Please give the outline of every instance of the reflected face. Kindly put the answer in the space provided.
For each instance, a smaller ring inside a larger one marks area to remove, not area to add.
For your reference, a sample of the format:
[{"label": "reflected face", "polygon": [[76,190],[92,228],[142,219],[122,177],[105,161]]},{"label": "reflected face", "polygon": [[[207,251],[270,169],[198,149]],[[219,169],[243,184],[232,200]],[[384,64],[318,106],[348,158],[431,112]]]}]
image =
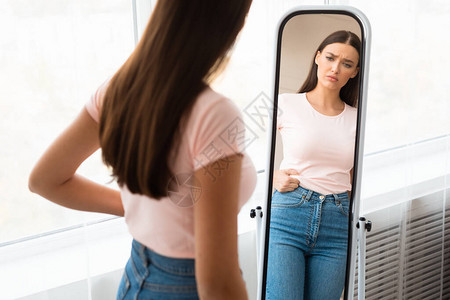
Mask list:
[{"label": "reflected face", "polygon": [[324,87],[331,89],[341,89],[347,83],[350,78],[354,78],[357,74],[359,70],[358,63],[359,55],[356,49],[351,45],[339,43],[328,44],[321,52],[319,50],[314,60],[318,67],[317,75],[318,77],[318,84],[320,84]]}]

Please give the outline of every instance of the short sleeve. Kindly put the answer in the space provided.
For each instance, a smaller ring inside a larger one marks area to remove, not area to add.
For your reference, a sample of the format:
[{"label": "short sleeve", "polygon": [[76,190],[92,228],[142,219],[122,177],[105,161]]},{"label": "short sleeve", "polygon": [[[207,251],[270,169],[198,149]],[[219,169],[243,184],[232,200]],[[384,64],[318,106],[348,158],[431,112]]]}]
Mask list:
[{"label": "short sleeve", "polygon": [[283,120],[282,115],[283,117],[284,102],[285,100],[283,95],[281,94],[278,95],[277,113],[277,129],[279,130],[283,128]]},{"label": "short sleeve", "polygon": [[246,140],[245,136],[246,132],[242,116],[239,110],[232,101],[226,98],[210,101],[206,107],[202,108],[191,116],[194,124],[193,129],[190,133],[189,142],[195,170],[205,167],[209,164],[225,157],[244,152]]},{"label": "short sleeve", "polygon": [[99,123],[100,117],[101,106],[109,81],[110,80],[108,80],[103,83],[99,87],[91,96],[89,100],[85,105],[86,109],[92,118],[98,123]]}]

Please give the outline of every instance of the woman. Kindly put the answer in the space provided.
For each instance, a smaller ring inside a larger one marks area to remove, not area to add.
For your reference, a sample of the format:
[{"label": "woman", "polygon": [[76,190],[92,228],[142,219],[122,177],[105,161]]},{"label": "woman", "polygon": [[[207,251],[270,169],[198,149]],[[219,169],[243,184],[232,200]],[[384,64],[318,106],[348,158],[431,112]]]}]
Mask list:
[{"label": "woman", "polygon": [[268,299],[337,299],[341,296],[345,281],[347,246],[349,199],[351,188],[357,113],[356,105],[359,88],[359,64],[361,43],[356,35],[348,31],[338,31],[328,36],[319,46],[315,54],[310,71],[305,82],[297,94],[283,94],[279,96],[278,104],[283,113],[279,118],[277,126],[282,136],[284,157],[279,170],[274,173],[273,183],[276,190],[272,195],[266,295]]},{"label": "woman", "polygon": [[[156,6],[142,38],[133,53],[113,77],[99,88],[76,119],[49,148],[40,159],[30,175],[29,189],[56,203],[73,209],[123,215],[133,239],[132,250],[117,295],[118,299],[248,299],[238,263],[237,242],[237,213],[253,192],[256,182],[256,172],[242,145],[225,134],[230,126],[239,126],[240,112],[232,102],[210,88],[209,83],[223,66],[228,53],[244,23],[251,1],[184,1],[160,0]],[[120,187],[119,192],[97,184],[76,174],[77,167],[100,147],[104,161],[110,168]]]}]

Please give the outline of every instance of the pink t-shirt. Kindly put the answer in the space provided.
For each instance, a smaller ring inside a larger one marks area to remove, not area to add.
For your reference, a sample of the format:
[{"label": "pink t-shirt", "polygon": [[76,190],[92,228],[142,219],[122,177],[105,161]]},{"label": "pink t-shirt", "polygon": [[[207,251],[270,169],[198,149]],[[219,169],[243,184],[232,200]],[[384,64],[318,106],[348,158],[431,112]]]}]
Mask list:
[{"label": "pink t-shirt", "polygon": [[281,110],[277,119],[277,126],[282,137],[283,151],[283,159],[280,165],[280,169],[295,169],[301,175],[289,175],[300,180],[300,186],[324,194],[342,193],[351,190],[351,180],[350,172],[353,168],[355,139],[356,133],[357,109],[346,104],[343,112],[335,116],[327,116],[320,113],[313,108],[306,98],[306,94],[281,94],[278,98],[278,105]]},{"label": "pink t-shirt", "polygon": [[[136,240],[160,254],[171,257],[182,258],[195,258],[194,229],[194,210],[193,205],[201,192],[201,187],[189,187],[189,178],[195,170],[205,167],[218,159],[238,153],[243,153],[242,168],[238,203],[240,209],[248,200],[256,187],[256,170],[250,158],[245,152],[245,126],[240,111],[232,101],[217,93],[208,87],[198,96],[184,129],[184,133],[181,137],[180,146],[177,156],[171,159],[171,167],[175,176],[173,181],[180,184],[179,189],[175,187],[170,187],[168,197],[157,200],[141,195],[131,193],[125,185],[121,189],[121,195],[125,213],[125,219],[130,233]],[[103,96],[106,89],[107,81],[99,88],[86,105],[87,110],[94,120],[99,121],[99,113]],[[220,180],[220,169],[226,169],[226,164],[220,165],[212,165],[213,169],[206,169],[212,180]]]}]

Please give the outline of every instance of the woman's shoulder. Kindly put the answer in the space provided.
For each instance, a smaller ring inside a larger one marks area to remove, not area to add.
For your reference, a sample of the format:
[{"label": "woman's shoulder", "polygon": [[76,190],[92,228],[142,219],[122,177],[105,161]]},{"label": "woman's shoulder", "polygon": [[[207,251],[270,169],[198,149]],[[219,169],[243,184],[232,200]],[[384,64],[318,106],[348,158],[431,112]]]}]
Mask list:
[{"label": "woman's shoulder", "polygon": [[230,99],[208,87],[201,92],[198,96],[185,127],[185,136],[189,144],[190,150],[195,161],[195,168],[199,167],[198,163],[202,161],[202,155],[212,149],[226,156],[236,153],[244,152],[245,144],[245,134],[246,128],[240,111],[236,104]]},{"label": "woman's shoulder", "polygon": [[306,93],[281,93],[283,94],[279,94],[279,99],[281,99],[285,101],[293,101],[306,100]]},{"label": "woman's shoulder", "polygon": [[108,79],[103,82],[91,96],[89,100],[85,105],[86,109],[93,119],[98,123],[100,118],[101,107],[103,103],[103,99],[109,84],[111,77],[108,78]]},{"label": "woman's shoulder", "polygon": [[229,99],[229,98],[222,94],[216,91],[212,88],[210,86],[206,86],[203,90],[198,96],[198,101],[208,102],[210,104],[214,103],[215,104],[222,101],[226,101],[224,102],[234,107],[235,105],[232,100]]},{"label": "woman's shoulder", "polygon": [[236,129],[238,127],[244,127],[244,124],[241,112],[235,103],[227,97],[215,91],[211,87],[206,87],[198,96],[190,113],[187,126],[192,134],[203,134],[216,135],[222,133],[231,127]]},{"label": "woman's shoulder", "polygon": [[278,97],[285,99],[301,99],[305,98],[306,93],[282,93],[278,95],[280,96]]},{"label": "woman's shoulder", "polygon": [[241,116],[240,110],[237,106],[232,100],[225,96],[215,91],[211,87],[207,86],[198,96],[196,101],[194,105],[192,113],[197,116],[201,115],[206,116],[219,115],[223,118],[224,117],[237,117]]},{"label": "woman's shoulder", "polygon": [[346,107],[346,112],[349,114],[356,116],[357,114],[358,109],[355,107],[349,105],[345,103]]},{"label": "woman's shoulder", "polygon": [[301,106],[306,103],[306,98],[305,93],[283,93],[278,95],[278,104],[282,109],[282,107],[287,105],[290,107],[297,106]]},{"label": "woman's shoulder", "polygon": [[355,107],[351,106],[347,104],[345,104],[346,106],[344,114],[343,113],[344,118],[348,119],[350,122],[351,123],[356,125],[357,119],[358,109]]}]

